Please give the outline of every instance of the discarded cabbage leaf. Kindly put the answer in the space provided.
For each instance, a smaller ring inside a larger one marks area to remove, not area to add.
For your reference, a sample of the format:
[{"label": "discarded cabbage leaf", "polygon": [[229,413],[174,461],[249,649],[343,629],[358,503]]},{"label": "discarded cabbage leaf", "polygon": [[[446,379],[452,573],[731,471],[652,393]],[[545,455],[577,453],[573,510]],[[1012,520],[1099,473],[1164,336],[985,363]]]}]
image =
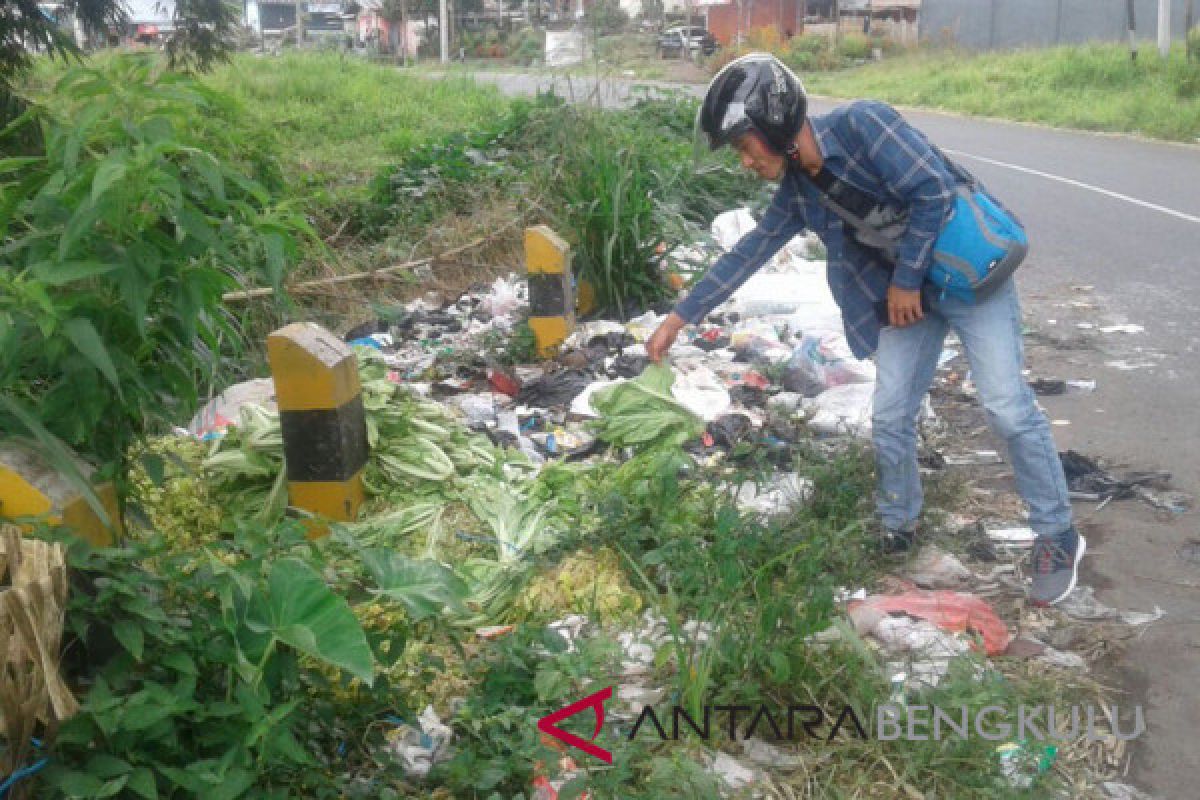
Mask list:
[{"label": "discarded cabbage leaf", "polygon": [[701,434],[705,427],[702,420],[675,400],[670,392],[675,376],[670,368],[659,364],[652,364],[637,378],[597,391],[591,398],[591,405],[602,417],[593,423],[593,430],[598,437],[618,447],[645,447],[655,445],[681,446],[685,442]]},{"label": "discarded cabbage leaf", "polygon": [[535,576],[521,593],[516,603],[520,618],[549,619],[577,613],[593,616],[605,622],[634,618],[642,607],[642,599],[630,584],[620,566],[617,555],[610,549],[602,548],[592,553],[584,551],[571,554],[550,571]]}]

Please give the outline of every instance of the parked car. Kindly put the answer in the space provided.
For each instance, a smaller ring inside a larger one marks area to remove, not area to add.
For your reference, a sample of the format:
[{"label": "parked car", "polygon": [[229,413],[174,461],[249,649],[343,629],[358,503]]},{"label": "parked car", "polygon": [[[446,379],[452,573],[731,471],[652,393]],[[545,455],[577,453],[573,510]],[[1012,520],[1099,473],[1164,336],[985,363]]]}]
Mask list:
[{"label": "parked car", "polygon": [[718,47],[717,41],[713,35],[703,27],[685,26],[677,26],[665,30],[658,38],[656,42],[656,48],[660,58],[683,57],[685,42],[688,50],[694,52],[698,51],[706,55],[711,55]]}]

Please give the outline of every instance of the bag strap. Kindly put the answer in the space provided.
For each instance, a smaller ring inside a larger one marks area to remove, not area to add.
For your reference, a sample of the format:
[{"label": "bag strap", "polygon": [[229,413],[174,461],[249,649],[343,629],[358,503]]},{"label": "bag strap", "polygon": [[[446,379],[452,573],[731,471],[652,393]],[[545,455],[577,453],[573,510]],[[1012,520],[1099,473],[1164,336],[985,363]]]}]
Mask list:
[{"label": "bag strap", "polygon": [[942,161],[948,170],[958,181],[961,185],[965,185],[972,193],[985,190],[983,186],[971,172],[949,157],[935,144],[928,142],[929,146]]},{"label": "bag strap", "polygon": [[[895,262],[897,243],[866,222],[860,215],[856,214],[834,199],[833,194],[844,192],[846,185],[838,179],[823,165],[815,176],[802,172],[817,189],[820,202],[823,206],[855,229],[861,242],[879,250],[891,261]],[[854,187],[850,187],[850,191],[863,193]]]}]

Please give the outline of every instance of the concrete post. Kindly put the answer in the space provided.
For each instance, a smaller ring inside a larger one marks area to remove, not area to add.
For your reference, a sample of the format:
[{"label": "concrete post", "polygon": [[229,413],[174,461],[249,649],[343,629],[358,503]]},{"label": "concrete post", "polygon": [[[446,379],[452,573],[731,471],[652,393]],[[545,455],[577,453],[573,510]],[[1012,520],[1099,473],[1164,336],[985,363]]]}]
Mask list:
[{"label": "concrete post", "polygon": [[547,226],[541,225],[525,229],[526,268],[529,286],[530,319],[529,324],[535,338],[536,349],[541,357],[550,357],[571,333],[575,323],[575,307],[569,245]]},{"label": "concrete post", "polygon": [[[267,346],[280,416],[291,505],[328,519],[345,521],[354,520],[364,499],[362,475],[369,453],[365,417],[356,359],[350,347],[328,331],[312,323],[294,323],[269,335]],[[317,522],[310,530],[312,536],[323,535],[329,531]]]}]

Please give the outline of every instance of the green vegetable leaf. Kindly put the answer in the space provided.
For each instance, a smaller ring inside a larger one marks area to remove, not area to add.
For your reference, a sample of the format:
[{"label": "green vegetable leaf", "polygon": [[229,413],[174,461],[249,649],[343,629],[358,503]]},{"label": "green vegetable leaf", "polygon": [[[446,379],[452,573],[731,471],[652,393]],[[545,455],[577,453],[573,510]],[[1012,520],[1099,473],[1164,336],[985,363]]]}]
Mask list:
[{"label": "green vegetable leaf", "polygon": [[592,425],[596,433],[602,439],[618,446],[642,447],[659,445],[677,447],[702,433],[704,429],[703,421],[675,400],[671,393],[674,375],[669,367],[652,363],[638,378],[597,391],[591,398],[592,407],[603,416]]}]

